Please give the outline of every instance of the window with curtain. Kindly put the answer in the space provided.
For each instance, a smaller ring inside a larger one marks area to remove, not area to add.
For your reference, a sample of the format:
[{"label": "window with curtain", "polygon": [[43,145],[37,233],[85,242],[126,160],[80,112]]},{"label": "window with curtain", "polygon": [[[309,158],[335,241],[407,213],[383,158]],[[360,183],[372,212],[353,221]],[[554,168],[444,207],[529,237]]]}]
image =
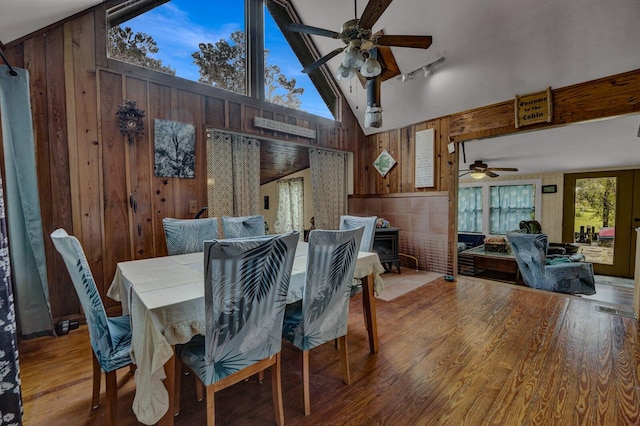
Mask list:
[{"label": "window with curtain", "polygon": [[490,202],[489,221],[490,225],[489,229],[491,234],[504,234],[509,231],[519,229],[519,224],[521,220],[534,220],[535,206],[534,184],[522,185],[494,186],[490,187]]},{"label": "window with curtain", "polygon": [[278,189],[278,204],[274,226],[275,233],[280,234],[292,231],[299,231],[302,238],[304,231],[304,183],[303,178],[282,179],[277,181]]},{"label": "window with curtain", "polygon": [[458,194],[458,232],[476,232],[481,233],[483,224],[483,198],[482,187],[468,187],[464,188],[460,188]]},{"label": "window with curtain", "polygon": [[539,179],[521,180],[489,182],[460,183],[458,191],[458,232],[475,232],[485,234],[504,234],[510,231],[519,229],[519,221],[524,220],[539,220],[541,183]]}]

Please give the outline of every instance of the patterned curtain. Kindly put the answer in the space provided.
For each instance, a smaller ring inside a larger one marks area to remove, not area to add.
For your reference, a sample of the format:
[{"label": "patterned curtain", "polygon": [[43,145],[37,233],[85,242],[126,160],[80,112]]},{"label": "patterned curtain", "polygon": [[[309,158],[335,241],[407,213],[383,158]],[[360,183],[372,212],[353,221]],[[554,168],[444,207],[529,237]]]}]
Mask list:
[{"label": "patterned curtain", "polygon": [[260,214],[260,144],[259,140],[238,135],[212,130],[208,131],[207,148],[208,205],[209,217],[236,216],[244,216]]},{"label": "patterned curtain", "polygon": [[11,283],[11,275],[8,240],[7,238],[2,180],[0,178],[0,326],[0,425],[21,425],[23,410],[21,395],[21,385],[19,373],[18,349],[17,345],[15,313]]},{"label": "patterned curtain", "polygon": [[483,220],[483,206],[482,187],[460,187],[458,191],[458,232],[482,232]]},{"label": "patterned curtain", "polygon": [[278,206],[274,226],[275,233],[280,234],[292,231],[299,231],[301,238],[304,234],[304,226],[303,222],[304,212],[304,185],[303,178],[282,179],[277,181],[278,189]]},{"label": "patterned curtain", "polygon": [[347,166],[347,153],[310,148],[309,152],[313,194],[315,225],[316,229],[338,229],[341,215],[347,214],[347,184],[346,180]]},{"label": "patterned curtain", "polygon": [[533,185],[510,185],[506,186],[492,186],[490,189],[490,233],[495,234],[506,234],[506,232],[519,229],[519,222],[522,220],[531,220],[534,214],[535,206],[534,200],[535,194]]}]

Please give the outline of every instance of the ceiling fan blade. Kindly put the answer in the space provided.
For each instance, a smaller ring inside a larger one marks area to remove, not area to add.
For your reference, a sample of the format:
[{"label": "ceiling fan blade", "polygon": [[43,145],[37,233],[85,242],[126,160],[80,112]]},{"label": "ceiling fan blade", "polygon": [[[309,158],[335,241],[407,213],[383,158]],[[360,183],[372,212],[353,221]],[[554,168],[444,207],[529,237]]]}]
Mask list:
[{"label": "ceiling fan blade", "polygon": [[389,5],[391,4],[392,0],[370,0],[365,8],[359,21],[359,27],[366,29],[371,29]]},{"label": "ceiling fan blade", "polygon": [[426,49],[430,47],[432,43],[432,36],[403,35],[382,35],[377,38],[376,43],[377,45],[386,46],[393,46],[415,48],[419,48]]},{"label": "ceiling fan blade", "polygon": [[287,25],[287,30],[295,32],[316,35],[338,39],[340,38],[340,33],[334,31],[316,27],[306,25],[297,23],[292,23]]},{"label": "ceiling fan blade", "polygon": [[487,170],[494,171],[518,171],[518,169],[516,168],[506,168],[492,167],[487,169]]},{"label": "ceiling fan blade", "polygon": [[491,178],[494,178],[499,176],[498,174],[491,172],[493,171],[487,170],[485,171],[485,175]]},{"label": "ceiling fan blade", "polygon": [[307,74],[314,70],[328,61],[342,52],[346,47],[342,47],[334,50],[328,54],[320,58],[311,64],[306,66],[302,71],[302,72]]},{"label": "ceiling fan blade", "polygon": [[467,171],[465,172],[460,174],[459,177],[462,177],[470,173],[471,173],[471,171]]}]

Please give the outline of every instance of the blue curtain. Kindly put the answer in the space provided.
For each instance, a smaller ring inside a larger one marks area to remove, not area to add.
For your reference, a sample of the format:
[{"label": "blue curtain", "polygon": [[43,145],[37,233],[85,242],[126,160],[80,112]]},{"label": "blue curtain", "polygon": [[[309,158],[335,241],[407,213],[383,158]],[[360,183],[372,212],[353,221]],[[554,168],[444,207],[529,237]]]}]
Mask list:
[{"label": "blue curtain", "polygon": [[11,271],[5,219],[4,199],[1,178],[0,181],[0,325],[0,366],[0,424],[13,425],[21,425],[23,410],[21,396],[15,314],[12,288],[11,283]]},{"label": "blue curtain", "polygon": [[2,134],[4,153],[7,219],[11,260],[14,267],[13,274],[19,332],[26,338],[35,337],[47,334],[53,334],[53,323],[49,301],[44,244],[38,191],[35,154],[35,148],[30,101],[28,70],[14,68],[18,75],[14,77],[9,74],[7,66],[1,65],[0,70],[0,109],[2,116]]},{"label": "blue curtain", "polygon": [[458,195],[458,232],[482,232],[483,218],[483,210],[482,187],[460,187]]},{"label": "blue curtain", "polygon": [[534,185],[510,185],[506,186],[492,186],[490,189],[490,234],[506,234],[507,231],[519,230],[519,222],[522,220],[532,220],[534,213]]}]

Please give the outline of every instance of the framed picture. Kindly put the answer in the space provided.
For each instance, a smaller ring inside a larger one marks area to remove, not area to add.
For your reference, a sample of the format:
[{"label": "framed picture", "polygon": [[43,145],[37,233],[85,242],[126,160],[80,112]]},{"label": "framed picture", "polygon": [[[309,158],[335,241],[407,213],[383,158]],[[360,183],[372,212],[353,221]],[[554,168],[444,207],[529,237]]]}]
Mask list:
[{"label": "framed picture", "polygon": [[155,119],[154,124],[155,176],[162,177],[189,178],[195,178],[195,125],[159,119]]},{"label": "framed picture", "polygon": [[556,193],[557,191],[557,185],[544,185],[541,187],[541,191],[544,195],[544,193]]}]

